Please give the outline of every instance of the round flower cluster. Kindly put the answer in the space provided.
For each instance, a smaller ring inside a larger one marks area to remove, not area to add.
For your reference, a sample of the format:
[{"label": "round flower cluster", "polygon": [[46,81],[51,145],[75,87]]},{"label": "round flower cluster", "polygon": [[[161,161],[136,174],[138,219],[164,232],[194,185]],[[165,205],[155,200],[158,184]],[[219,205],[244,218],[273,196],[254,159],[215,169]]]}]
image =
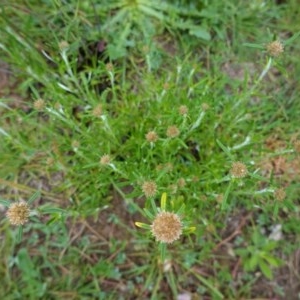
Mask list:
[{"label": "round flower cluster", "polygon": [[11,204],[7,212],[6,211],[6,215],[9,221],[12,225],[24,225],[28,220],[30,212],[30,210],[27,203],[22,201],[22,202],[15,203]]},{"label": "round flower cluster", "polygon": [[278,57],[280,54],[284,52],[284,47],[282,43],[280,41],[276,40],[266,45],[266,50],[269,55],[273,57]]},{"label": "round flower cluster", "polygon": [[102,165],[106,165],[110,164],[111,160],[111,159],[110,155],[106,154],[104,155],[100,158],[100,164]]},{"label": "round flower cluster", "polygon": [[280,189],[276,189],[274,192],[275,199],[279,201],[283,201],[286,197],[286,193],[284,189],[282,188],[278,188]]},{"label": "round flower cluster", "polygon": [[173,125],[171,127],[170,125],[167,129],[166,133],[167,137],[171,138],[175,138],[175,137],[179,136],[180,132],[178,128],[176,127],[178,126]]},{"label": "round flower cluster", "polygon": [[245,164],[241,162],[234,162],[230,171],[230,173],[233,177],[240,178],[241,178],[245,177],[248,173],[247,168]]},{"label": "round flower cluster", "polygon": [[155,195],[157,191],[157,186],[155,182],[153,181],[145,181],[142,185],[142,190],[143,192],[147,198],[155,196]]},{"label": "round flower cluster", "polygon": [[157,133],[154,131],[149,131],[145,136],[145,137],[148,142],[156,142],[158,138],[158,137]]},{"label": "round flower cluster", "polygon": [[178,239],[181,236],[182,232],[182,224],[180,219],[178,215],[174,213],[168,212],[160,212],[155,218],[151,226],[151,230],[153,235],[156,239],[158,241],[166,243],[171,243]]}]

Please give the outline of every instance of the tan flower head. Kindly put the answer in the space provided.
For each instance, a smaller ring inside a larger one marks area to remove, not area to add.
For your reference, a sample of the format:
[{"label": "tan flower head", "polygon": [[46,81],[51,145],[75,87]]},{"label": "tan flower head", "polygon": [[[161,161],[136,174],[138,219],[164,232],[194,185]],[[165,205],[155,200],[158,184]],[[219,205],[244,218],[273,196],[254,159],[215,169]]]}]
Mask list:
[{"label": "tan flower head", "polygon": [[247,168],[245,164],[241,162],[234,162],[230,171],[230,173],[233,177],[240,178],[241,178],[245,177],[248,173]]},{"label": "tan flower head", "polygon": [[170,88],[170,84],[168,83],[164,83],[163,85],[163,89],[166,90],[168,90]]},{"label": "tan flower head", "polygon": [[23,202],[17,202],[19,203],[14,203],[10,205],[8,210],[6,213],[6,215],[9,221],[12,225],[24,225],[28,220],[30,211],[28,206],[27,203]]},{"label": "tan flower head", "polygon": [[106,154],[104,155],[100,158],[100,164],[102,165],[106,165],[110,164],[111,160],[111,159],[110,155]]},{"label": "tan flower head", "polygon": [[67,41],[61,41],[59,44],[59,48],[60,50],[64,50],[70,47],[69,46],[69,45]]},{"label": "tan flower head", "polygon": [[180,106],[178,110],[180,115],[187,115],[188,113],[188,107],[184,105]]},{"label": "tan flower head", "polygon": [[37,99],[34,103],[33,105],[36,110],[40,111],[44,109],[45,107],[45,101],[42,99]]},{"label": "tan flower head", "polygon": [[98,104],[93,110],[92,112],[93,116],[98,117],[100,117],[102,114],[102,105],[100,104]]},{"label": "tan flower head", "polygon": [[170,125],[167,129],[167,132],[166,133],[169,138],[173,138],[177,137],[180,133],[179,128],[178,130],[177,126],[173,125],[171,127]]},{"label": "tan flower head", "polygon": [[274,193],[275,199],[279,201],[283,201],[286,197],[286,193],[284,189],[282,188],[280,188],[274,191]]},{"label": "tan flower head", "polygon": [[284,47],[282,43],[280,41],[276,40],[277,41],[270,42],[270,43],[266,45],[266,50],[269,55],[273,57],[277,57],[284,52]]},{"label": "tan flower head", "polygon": [[158,137],[157,133],[154,131],[149,131],[145,136],[145,137],[148,142],[156,142],[158,138]]},{"label": "tan flower head", "polygon": [[151,226],[151,230],[153,235],[156,239],[158,241],[165,243],[171,243],[178,239],[182,233],[182,224],[180,219],[178,215],[174,213],[168,212],[160,212],[155,218]]},{"label": "tan flower head", "polygon": [[203,103],[202,102],[201,107],[203,111],[207,111],[210,107],[207,103]]},{"label": "tan flower head", "polygon": [[155,182],[153,181],[145,181],[142,185],[142,190],[143,192],[147,198],[155,196],[155,195],[157,191],[157,186]]},{"label": "tan flower head", "polygon": [[177,184],[179,188],[184,188],[186,184],[186,182],[184,178],[180,178],[177,180]]},{"label": "tan flower head", "polygon": [[107,63],[106,65],[106,69],[108,72],[112,72],[114,68],[112,63]]}]

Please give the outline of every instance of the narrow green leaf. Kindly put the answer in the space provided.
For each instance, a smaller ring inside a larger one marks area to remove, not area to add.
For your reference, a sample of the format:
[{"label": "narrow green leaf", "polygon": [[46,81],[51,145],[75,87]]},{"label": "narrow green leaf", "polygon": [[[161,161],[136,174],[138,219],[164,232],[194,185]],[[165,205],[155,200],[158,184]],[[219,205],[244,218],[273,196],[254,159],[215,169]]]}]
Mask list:
[{"label": "narrow green leaf", "polygon": [[225,209],[227,206],[227,200],[232,187],[233,181],[230,181],[225,193],[222,201],[222,209]]},{"label": "narrow green leaf", "polygon": [[269,179],[261,176],[257,174],[253,173],[249,173],[249,176],[252,178],[264,181],[265,182],[269,182]]},{"label": "narrow green leaf", "polygon": [[158,212],[157,207],[153,198],[151,198],[150,201],[152,208],[155,214]]},{"label": "narrow green leaf", "polygon": [[243,266],[245,271],[252,271],[251,267],[251,263],[249,258],[247,256],[246,260],[244,257],[243,262]]},{"label": "narrow green leaf", "polygon": [[38,210],[43,214],[59,213],[66,213],[67,211],[63,209],[55,207],[43,207]]},{"label": "narrow green leaf", "polygon": [[276,201],[274,207],[273,212],[273,216],[275,219],[278,215],[279,210],[279,206],[277,202]]},{"label": "narrow green leaf", "polygon": [[296,39],[300,36],[300,32],[295,33],[292,37],[291,37],[285,41],[283,42],[284,46],[289,45]]},{"label": "narrow green leaf", "polygon": [[262,236],[261,235],[257,229],[255,229],[252,234],[251,237],[252,240],[254,245],[258,245],[260,244],[262,240]]},{"label": "narrow green leaf", "polygon": [[208,31],[204,28],[196,26],[194,26],[189,30],[189,34],[192,35],[193,35],[197,37],[207,41],[211,40],[211,36],[209,32],[210,31]]},{"label": "narrow green leaf", "polygon": [[148,224],[147,224],[140,222],[135,222],[135,224],[136,226],[144,229],[151,230],[151,226]]},{"label": "narrow green leaf", "polygon": [[154,216],[148,209],[144,208],[144,210],[143,208],[144,212],[149,219],[152,220],[154,219]]},{"label": "narrow green leaf", "polygon": [[266,253],[265,252],[262,256],[270,265],[276,267],[280,266],[282,262],[281,261],[281,260],[273,256]]},{"label": "narrow green leaf", "polygon": [[57,216],[55,216],[51,217],[47,222],[46,225],[50,225],[58,220]]},{"label": "narrow green leaf", "polygon": [[168,272],[166,272],[166,276],[170,287],[171,287],[172,292],[174,296],[174,299],[178,299],[178,293],[177,288],[178,286],[176,278],[175,280],[174,272],[172,271]]},{"label": "narrow green leaf", "polygon": [[270,241],[263,246],[263,250],[269,252],[275,249],[278,245],[279,244],[275,241],[270,240]]},{"label": "narrow green leaf", "polygon": [[255,270],[258,264],[259,258],[257,255],[253,254],[249,260],[249,270],[251,271]]},{"label": "narrow green leaf", "polygon": [[196,227],[194,226],[190,226],[190,227],[183,229],[183,232],[187,234],[188,234],[192,233],[196,231]]},{"label": "narrow green leaf", "polygon": [[177,214],[180,215],[184,213],[185,208],[185,204],[182,204],[180,208],[178,209]]},{"label": "narrow green leaf", "polygon": [[19,243],[21,242],[23,234],[23,227],[21,226],[19,226],[17,230],[16,242]]},{"label": "narrow green leaf", "polygon": [[144,13],[145,13],[145,14],[158,19],[158,20],[163,21],[164,19],[164,15],[158,11],[153,9],[150,7],[143,5],[139,5],[139,9]]},{"label": "narrow green leaf", "polygon": [[260,44],[248,43],[243,43],[243,46],[247,47],[254,48],[262,50],[266,49],[265,48],[264,46]]},{"label": "narrow green leaf", "polygon": [[164,262],[166,257],[166,243],[160,243],[159,245],[161,257],[161,261]]},{"label": "narrow green leaf", "polygon": [[207,280],[199,274],[194,272],[193,273],[199,280],[200,281],[207,287],[211,290],[213,294],[214,294],[220,299],[224,299],[224,296],[218,291],[216,287],[215,287]]},{"label": "narrow green leaf", "polygon": [[272,271],[271,270],[269,266],[265,263],[263,259],[260,259],[259,261],[259,265],[260,269],[265,276],[269,279],[272,279],[273,277]]},{"label": "narrow green leaf", "polygon": [[161,197],[161,207],[162,211],[165,211],[166,209],[166,204],[167,194],[165,193],[163,193]]},{"label": "narrow green leaf", "polygon": [[220,140],[216,139],[216,141],[220,148],[233,160],[232,154],[230,153],[230,149],[224,145],[222,144]]},{"label": "narrow green leaf", "polygon": [[34,279],[39,277],[39,268],[36,267],[29,254],[27,249],[26,248],[22,248],[18,251],[17,258],[17,262],[18,266],[22,273],[22,277],[25,277],[27,282],[28,281],[33,282],[33,284],[35,283]]},{"label": "narrow green leaf", "polygon": [[0,204],[1,204],[6,207],[9,207],[10,206],[10,202],[9,201],[0,199]]},{"label": "narrow green leaf", "polygon": [[29,199],[28,201],[27,201],[29,205],[33,203],[36,199],[40,197],[41,193],[40,191],[36,191]]}]

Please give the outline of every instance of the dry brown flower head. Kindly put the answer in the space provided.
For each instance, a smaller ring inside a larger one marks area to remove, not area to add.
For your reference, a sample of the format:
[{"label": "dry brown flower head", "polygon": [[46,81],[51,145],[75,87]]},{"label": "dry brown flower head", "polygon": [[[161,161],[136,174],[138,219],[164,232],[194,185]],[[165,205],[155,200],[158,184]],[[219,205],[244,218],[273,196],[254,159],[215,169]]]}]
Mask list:
[{"label": "dry brown flower head", "polygon": [[158,138],[158,137],[157,133],[154,131],[149,131],[145,136],[145,137],[148,142],[156,142]]},{"label": "dry brown flower head", "polygon": [[151,226],[151,229],[152,233],[156,240],[165,243],[171,243],[178,239],[181,236],[182,232],[182,224],[180,218],[177,214],[169,212],[160,212],[155,218]]},{"label": "dry brown flower head", "polygon": [[108,72],[112,72],[114,68],[112,63],[107,63],[106,65],[106,69]]},{"label": "dry brown flower head", "polygon": [[184,188],[186,184],[186,182],[184,178],[179,178],[177,182],[178,187],[180,188]]},{"label": "dry brown flower head", "polygon": [[93,116],[98,117],[100,117],[102,114],[102,105],[100,104],[98,104],[93,110],[92,112]]},{"label": "dry brown flower head", "polygon": [[23,202],[14,203],[10,205],[8,210],[6,213],[6,215],[9,221],[12,225],[24,225],[28,220],[30,212],[29,208],[27,204],[28,203],[21,201]]},{"label": "dry brown flower head", "polygon": [[180,115],[187,115],[188,113],[188,107],[184,105],[180,106],[178,110]]},{"label": "dry brown flower head", "polygon": [[171,127],[170,125],[167,129],[167,132],[166,133],[169,138],[173,138],[177,137],[180,133],[179,128],[178,130],[177,126],[173,125]]},{"label": "dry brown flower head", "polygon": [[60,50],[64,50],[68,48],[69,46],[68,42],[66,41],[61,41],[59,44],[59,48]]},{"label": "dry brown flower head", "polygon": [[284,189],[282,188],[280,188],[274,191],[274,193],[275,199],[279,201],[283,201],[286,197],[286,193]]},{"label": "dry brown flower head", "polygon": [[104,155],[100,158],[100,164],[102,165],[106,165],[110,164],[111,160],[111,159],[110,155],[106,154]]},{"label": "dry brown flower head", "polygon": [[45,107],[45,101],[42,99],[37,99],[34,103],[34,108],[39,111],[43,110]]},{"label": "dry brown flower head", "polygon": [[277,57],[284,52],[284,47],[282,43],[280,41],[276,40],[276,41],[271,42],[266,45],[266,50],[269,55],[273,57]]},{"label": "dry brown flower head", "polygon": [[201,107],[203,111],[207,111],[210,107],[207,103],[203,103],[202,102]]},{"label": "dry brown flower head", "polygon": [[157,186],[155,182],[153,181],[146,181],[142,184],[142,188],[141,186],[143,192],[147,198],[155,196],[155,195],[157,192]]},{"label": "dry brown flower head", "polygon": [[245,164],[241,162],[234,162],[230,171],[230,173],[233,177],[240,178],[241,178],[245,177],[248,173],[247,168]]}]

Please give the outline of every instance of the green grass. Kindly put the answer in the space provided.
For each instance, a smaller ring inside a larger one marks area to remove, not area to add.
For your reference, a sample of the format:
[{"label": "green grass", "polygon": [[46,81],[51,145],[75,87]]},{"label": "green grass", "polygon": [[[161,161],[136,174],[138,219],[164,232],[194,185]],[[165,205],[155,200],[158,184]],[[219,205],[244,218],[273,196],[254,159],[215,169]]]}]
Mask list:
[{"label": "green grass", "polygon": [[[0,16],[0,54],[10,78],[0,92],[0,199],[3,206],[0,225],[1,247],[0,273],[2,279],[0,299],[177,299],[185,293],[196,299],[243,299],[279,297],[294,298],[300,293],[299,272],[296,265],[300,242],[299,217],[299,152],[295,143],[299,138],[298,122],[300,65],[298,60],[300,27],[295,20],[300,13],[296,0],[277,4],[273,1],[225,1],[155,1],[42,1],[33,1],[4,2]],[[179,213],[185,226],[195,228],[167,247],[154,240],[148,226],[139,229],[134,222],[150,224],[161,209]],[[29,199],[38,190],[40,194],[30,200],[31,218],[20,230],[10,225],[4,213],[11,202]],[[285,44],[285,52],[278,58],[270,58],[264,48],[275,36]],[[230,172],[233,162],[242,161],[249,171],[245,178],[233,178]],[[143,183],[149,181],[156,182],[155,196],[146,197]],[[145,136],[151,131],[156,131],[157,141],[149,142]],[[275,232],[275,225],[279,225],[280,240],[269,239]],[[277,191],[281,188],[287,193],[283,200],[276,199]],[[172,138],[168,132],[169,126],[176,126],[178,133]],[[166,203],[159,201],[163,192],[168,194]],[[101,161],[105,155],[109,155],[109,163]]]}]

